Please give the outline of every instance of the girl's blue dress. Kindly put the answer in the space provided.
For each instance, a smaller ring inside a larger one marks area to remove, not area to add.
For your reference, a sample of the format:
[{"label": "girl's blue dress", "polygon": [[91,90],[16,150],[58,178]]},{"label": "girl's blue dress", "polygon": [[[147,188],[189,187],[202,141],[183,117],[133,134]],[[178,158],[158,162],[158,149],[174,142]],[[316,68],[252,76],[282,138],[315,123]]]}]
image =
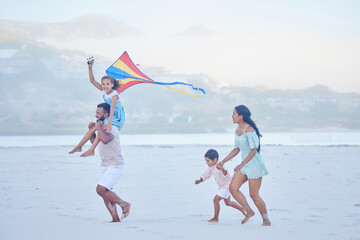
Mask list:
[{"label": "girl's blue dress", "polygon": [[[235,147],[240,149],[241,153],[241,156],[243,160],[247,157],[251,150],[252,149],[257,149],[259,145],[259,138],[256,133],[255,131],[251,132],[245,132],[242,136],[238,136],[235,131]],[[268,172],[265,166],[264,160],[258,151],[255,155],[240,171],[247,176],[248,179],[256,179],[264,176],[268,174]]]},{"label": "girl's blue dress", "polygon": [[[113,119],[111,125],[116,127],[119,131],[121,130],[124,124],[125,120],[125,112],[120,100],[120,98],[119,97],[115,105],[114,114]],[[104,90],[103,93],[103,100],[111,106],[112,98],[114,95],[118,95],[119,94],[115,91],[114,91],[109,95],[108,96]],[[107,117],[104,121],[105,124],[107,124],[109,119],[109,117]]]}]

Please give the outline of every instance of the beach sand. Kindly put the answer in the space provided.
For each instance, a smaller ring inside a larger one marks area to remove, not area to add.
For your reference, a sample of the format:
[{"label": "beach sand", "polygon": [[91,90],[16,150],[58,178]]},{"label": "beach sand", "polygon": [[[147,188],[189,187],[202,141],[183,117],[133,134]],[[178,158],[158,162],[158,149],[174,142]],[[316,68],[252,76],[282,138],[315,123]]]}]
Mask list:
[{"label": "beach sand", "polygon": [[[67,153],[72,147],[0,148],[0,240],[21,239],[88,239],[187,239],[292,239],[360,239],[360,146],[262,146],[262,153],[270,174],[264,177],[260,194],[266,202],[272,226],[263,228],[261,217],[248,195],[247,185],[242,188],[256,214],[248,223],[241,225],[242,214],[236,210],[226,206],[221,202],[220,220],[217,224],[207,222],[213,215],[213,205],[212,200],[217,190],[217,186],[213,178],[198,185],[193,184],[207,167],[202,156],[208,148],[218,149],[221,159],[231,150],[232,146],[217,146],[185,145],[165,146],[123,146],[123,153],[126,163],[126,170],[114,190],[123,199],[132,203],[130,216],[119,223],[109,223],[111,219],[101,199],[95,192],[100,161],[98,155],[81,159],[78,154],[71,155]],[[237,158],[224,165],[230,172],[240,160]]]}]

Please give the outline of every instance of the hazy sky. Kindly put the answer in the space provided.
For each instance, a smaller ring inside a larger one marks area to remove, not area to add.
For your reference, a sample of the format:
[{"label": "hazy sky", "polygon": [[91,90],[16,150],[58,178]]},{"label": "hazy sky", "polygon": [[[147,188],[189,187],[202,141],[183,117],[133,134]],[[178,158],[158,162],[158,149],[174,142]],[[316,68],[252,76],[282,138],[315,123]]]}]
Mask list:
[{"label": "hazy sky", "polygon": [[[175,72],[205,73],[219,81],[227,82],[227,80],[248,86],[265,85],[270,88],[301,88],[319,84],[326,85],[335,90],[344,92],[355,91],[360,93],[360,1],[356,0],[239,0],[224,0],[220,1],[208,0],[126,0],[71,0],[54,1],[50,0],[16,1],[1,1],[0,18],[5,19],[44,22],[61,22],[90,13],[105,14],[122,21],[129,25],[153,36],[174,35],[197,24],[201,24],[220,34],[207,41],[207,46],[202,46],[202,40],[194,41],[200,46],[191,48],[195,42],[179,43],[165,47],[167,52],[158,54],[164,61],[154,59],[154,65],[161,66]],[[198,64],[181,64],[184,50],[176,52],[176,48],[193,52],[192,61]],[[150,60],[156,54],[150,51],[139,59],[151,64]],[[139,51],[146,47],[138,43]],[[216,57],[210,59],[208,55],[216,53]],[[172,62],[170,57],[180,59]],[[135,52],[134,47],[127,46]],[[174,49],[174,53],[169,55]]]}]

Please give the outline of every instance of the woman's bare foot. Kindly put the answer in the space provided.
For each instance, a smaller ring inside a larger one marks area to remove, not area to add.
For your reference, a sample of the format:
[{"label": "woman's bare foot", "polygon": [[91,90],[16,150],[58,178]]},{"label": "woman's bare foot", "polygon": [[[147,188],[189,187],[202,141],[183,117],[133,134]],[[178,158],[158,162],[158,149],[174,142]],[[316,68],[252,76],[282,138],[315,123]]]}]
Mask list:
[{"label": "woman's bare foot", "polygon": [[245,217],[241,223],[243,224],[247,222],[251,217],[255,215],[255,212],[251,211],[252,212],[248,212],[245,216]]},{"label": "woman's bare foot", "polygon": [[220,220],[217,218],[213,218],[209,220],[207,221],[209,222],[218,222]]},{"label": "woman's bare foot", "polygon": [[264,214],[262,215],[263,219],[263,224],[261,225],[266,226],[270,226],[271,224],[271,222],[268,217],[267,214]]},{"label": "woman's bare foot", "polygon": [[121,206],[122,208],[122,214],[121,219],[122,219],[126,218],[129,214],[130,212],[131,205],[132,204],[128,203],[123,204],[126,206]]},{"label": "woman's bare foot", "polygon": [[71,152],[70,150],[69,154],[72,154],[76,152],[82,152],[82,148],[80,147],[75,147]]},{"label": "woman's bare foot", "polygon": [[86,157],[94,155],[95,153],[96,152],[89,150],[91,149],[88,150],[79,156],[82,157]]}]

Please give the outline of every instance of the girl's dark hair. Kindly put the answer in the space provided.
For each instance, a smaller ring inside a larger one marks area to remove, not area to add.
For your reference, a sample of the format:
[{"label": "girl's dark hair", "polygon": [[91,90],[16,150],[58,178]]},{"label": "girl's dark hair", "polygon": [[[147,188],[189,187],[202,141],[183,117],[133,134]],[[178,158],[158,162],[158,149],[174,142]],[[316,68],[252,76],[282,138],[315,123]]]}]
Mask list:
[{"label": "girl's dark hair", "polygon": [[249,109],[246,106],[242,105],[238,105],[240,106],[236,106],[235,109],[238,114],[243,116],[243,120],[247,123],[252,127],[253,127],[256,133],[259,138],[259,147],[257,149],[258,152],[260,152],[260,137],[262,137],[262,136],[259,131],[256,125],[252,119],[251,118],[251,113]]},{"label": "girl's dark hair", "polygon": [[101,81],[101,83],[103,79],[108,79],[115,85],[111,88],[115,90],[118,89],[119,86],[121,85],[118,80],[117,81],[114,77],[107,75],[106,75],[102,77]]},{"label": "girl's dark hair", "polygon": [[206,157],[212,160],[214,160],[216,157],[218,160],[219,155],[217,151],[213,149],[209,149],[205,154],[204,157]]}]

